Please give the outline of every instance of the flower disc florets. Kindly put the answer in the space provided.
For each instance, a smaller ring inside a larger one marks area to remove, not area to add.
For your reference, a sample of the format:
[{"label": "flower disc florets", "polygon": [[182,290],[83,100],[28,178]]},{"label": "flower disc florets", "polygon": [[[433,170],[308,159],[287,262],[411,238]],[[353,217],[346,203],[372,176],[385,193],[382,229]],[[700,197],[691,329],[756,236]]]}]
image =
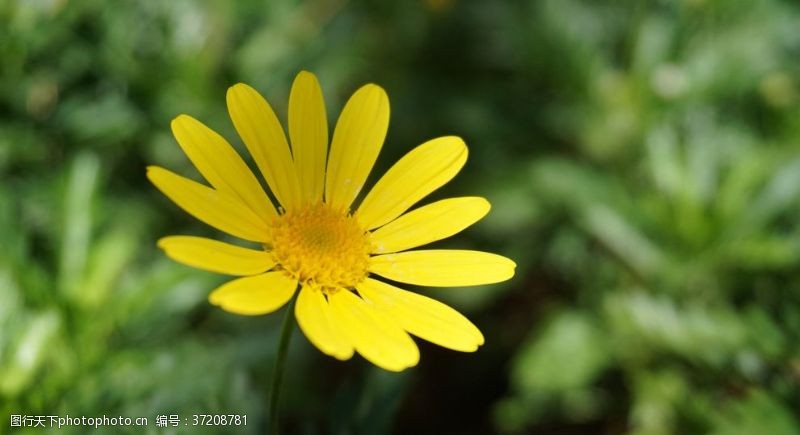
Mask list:
[{"label": "flower disc florets", "polygon": [[342,288],[353,288],[367,276],[367,271],[370,245],[367,233],[361,229],[354,217],[334,209],[323,203],[317,203],[290,210],[275,219],[272,226],[272,252],[279,265],[293,278],[299,280],[301,284],[317,287],[327,291]]}]

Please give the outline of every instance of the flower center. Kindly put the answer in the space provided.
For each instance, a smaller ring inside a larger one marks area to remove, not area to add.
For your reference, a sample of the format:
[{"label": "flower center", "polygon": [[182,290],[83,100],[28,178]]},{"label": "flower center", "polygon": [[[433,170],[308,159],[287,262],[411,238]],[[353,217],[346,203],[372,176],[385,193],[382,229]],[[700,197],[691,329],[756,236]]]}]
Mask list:
[{"label": "flower center", "polygon": [[299,280],[301,284],[315,286],[330,291],[340,288],[353,288],[366,277],[370,247],[368,234],[358,226],[356,218],[334,210],[323,202],[304,206],[298,209],[288,211],[275,219],[272,226],[272,252],[279,265],[292,277]]}]

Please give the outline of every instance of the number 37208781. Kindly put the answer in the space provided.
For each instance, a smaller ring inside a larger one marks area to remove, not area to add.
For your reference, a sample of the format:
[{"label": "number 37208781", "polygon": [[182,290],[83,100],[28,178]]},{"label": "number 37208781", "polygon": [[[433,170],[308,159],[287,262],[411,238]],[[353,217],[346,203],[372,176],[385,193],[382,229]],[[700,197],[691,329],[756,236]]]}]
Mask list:
[{"label": "number 37208781", "polygon": [[190,423],[194,426],[247,426],[247,416],[245,415],[227,414],[229,415],[221,414],[223,415],[215,414],[194,414]]}]

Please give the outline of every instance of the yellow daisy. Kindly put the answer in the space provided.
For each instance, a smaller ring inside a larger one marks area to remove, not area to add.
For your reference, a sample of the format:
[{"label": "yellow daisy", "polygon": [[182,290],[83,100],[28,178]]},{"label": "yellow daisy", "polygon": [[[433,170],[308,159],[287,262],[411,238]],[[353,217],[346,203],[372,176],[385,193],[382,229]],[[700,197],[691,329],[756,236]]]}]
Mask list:
[{"label": "yellow daisy", "polygon": [[471,353],[485,342],[481,332],[470,321],[447,305],[381,280],[424,286],[467,286],[500,282],[513,277],[515,263],[499,255],[471,250],[409,250],[456,234],[485,216],[491,205],[481,197],[463,197],[440,200],[406,212],[410,207],[453,178],[466,162],[468,151],[461,138],[450,136],[433,139],[410,151],[383,175],[355,209],[352,205],[359,195],[382,147],[389,124],[389,101],[383,88],[369,83],[355,92],[340,114],[328,151],[328,124],[322,93],[315,75],[302,71],[293,82],[288,105],[288,131],[292,149],[274,112],[260,93],[242,83],[227,90],[227,106],[234,125],[279,205],[277,210],[257,179],[231,145],[223,137],[188,115],[179,115],[171,124],[176,140],[210,187],[156,166],[148,166],[147,175],[151,182],[176,204],[201,221],[230,235],[260,244],[261,249],[252,249],[194,236],[169,236],[157,243],[171,259],[193,267],[240,277],[219,287],[208,296],[211,303],[229,312],[245,315],[267,314],[286,304],[300,288],[295,307],[296,320],[309,341],[326,354],[341,360],[348,360],[356,351],[375,365],[396,372],[417,364],[420,352],[408,333],[449,349]]}]

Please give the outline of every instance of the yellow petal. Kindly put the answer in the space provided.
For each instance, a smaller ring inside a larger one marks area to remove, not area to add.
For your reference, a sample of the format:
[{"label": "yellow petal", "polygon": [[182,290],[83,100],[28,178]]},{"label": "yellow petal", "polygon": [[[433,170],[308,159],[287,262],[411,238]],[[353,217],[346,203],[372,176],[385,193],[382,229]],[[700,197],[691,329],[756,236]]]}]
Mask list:
[{"label": "yellow petal", "polygon": [[206,238],[187,236],[169,236],[158,240],[158,246],[165,251],[166,255],[176,261],[192,267],[230,275],[248,276],[262,273],[274,267],[275,263],[270,253],[260,250],[249,249]]},{"label": "yellow petal", "polygon": [[229,88],[227,94],[227,101],[229,113],[236,129],[257,164],[273,193],[283,207],[288,209],[297,205],[300,200],[300,190],[294,166],[286,138],[282,128],[275,114],[267,102],[259,93],[249,86],[240,83]]},{"label": "yellow petal", "polygon": [[257,315],[270,313],[280,308],[290,300],[297,288],[297,281],[289,278],[282,272],[269,272],[264,274],[236,279],[225,284],[213,291],[209,297],[209,302],[220,307],[226,311],[236,314],[245,315]]},{"label": "yellow petal", "polygon": [[399,371],[417,364],[419,359],[419,352],[417,346],[405,331],[404,331],[385,314],[367,303],[350,291],[342,289],[329,296],[329,301],[334,320],[347,339],[364,358],[377,366],[390,371]]},{"label": "yellow petal", "polygon": [[266,217],[276,216],[275,210],[253,173],[228,142],[221,136],[190,116],[180,115],[171,122],[172,130],[179,144],[189,158],[203,176],[215,189],[235,196],[250,207],[256,214]]},{"label": "yellow petal", "polygon": [[339,209],[347,209],[361,190],[378,156],[387,132],[390,112],[388,97],[382,88],[373,84],[368,84],[356,91],[346,104],[339,118],[334,131],[327,170],[325,194],[326,202]]},{"label": "yellow petal", "polygon": [[370,257],[369,271],[395,281],[416,285],[449,287],[454,286],[468,286],[494,283],[508,280],[514,275],[515,263],[508,258],[498,255],[479,251],[459,250],[419,250]]},{"label": "yellow petal", "polygon": [[295,309],[295,315],[301,329],[309,340],[313,344],[324,353],[340,360],[346,360],[352,357],[354,350],[353,346],[349,343],[339,330],[338,325],[332,321],[331,309],[321,290],[308,287],[303,287],[299,295]]},{"label": "yellow petal", "polygon": [[431,140],[417,147],[402,158],[386,172],[366,197],[358,209],[357,218],[362,227],[369,230],[384,225],[397,217],[417,202],[452,179],[463,166],[467,159],[467,147],[459,137],[449,136]]},{"label": "yellow petal", "polygon": [[487,214],[491,206],[484,198],[474,197],[462,197],[442,200],[419,208],[405,214],[373,232],[370,236],[373,247],[372,254],[379,254],[396,252],[420,246],[449,237],[461,231],[479,220]]},{"label": "yellow petal", "polygon": [[180,207],[204,223],[242,239],[259,242],[267,242],[269,231],[267,222],[256,214],[248,207],[235,197],[180,176],[163,168],[150,165],[147,169],[147,177],[157,188]]},{"label": "yellow petal", "polygon": [[314,75],[302,70],[295,79],[290,93],[288,115],[289,132],[293,154],[303,198],[307,202],[322,200],[323,195],[328,139],[328,130],[327,119],[323,96],[319,83]]},{"label": "yellow petal", "polygon": [[442,303],[424,296],[397,288],[391,285],[372,279],[367,279],[357,286],[358,293],[366,300],[378,308],[386,311],[404,329],[410,333],[433,343],[457,351],[473,352],[485,342],[483,336],[476,326],[465,317],[453,309]]}]

